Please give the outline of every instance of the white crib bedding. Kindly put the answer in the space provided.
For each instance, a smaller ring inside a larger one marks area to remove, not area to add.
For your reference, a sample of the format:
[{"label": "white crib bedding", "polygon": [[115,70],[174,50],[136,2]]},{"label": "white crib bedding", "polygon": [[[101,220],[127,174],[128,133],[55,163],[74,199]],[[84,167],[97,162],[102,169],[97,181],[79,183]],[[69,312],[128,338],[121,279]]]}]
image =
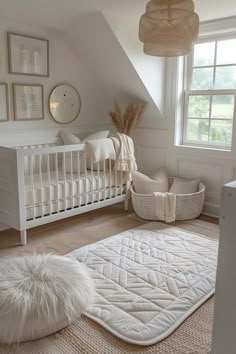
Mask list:
[{"label": "white crib bedding", "polygon": [[[38,174],[34,174],[33,185],[30,176],[25,176],[25,196],[27,215],[27,219],[33,218],[33,212],[35,217],[41,216],[42,212],[42,203],[44,209],[43,214],[48,213],[51,205],[51,211],[56,212],[59,203],[59,209],[62,210],[65,208],[65,199],[66,201],[66,207],[69,208],[74,206],[78,206],[105,199],[108,197],[122,194],[125,185],[127,181],[127,174],[113,171],[112,172],[94,171],[93,174],[89,170],[86,175],[84,174],[78,175],[73,173],[73,180],[70,173],[66,174],[66,182],[64,185],[64,179],[62,173],[59,171],[58,180],[58,185],[55,172],[50,173],[50,182],[47,173],[42,173],[42,180]],[[33,205],[35,210],[33,211]]]}]

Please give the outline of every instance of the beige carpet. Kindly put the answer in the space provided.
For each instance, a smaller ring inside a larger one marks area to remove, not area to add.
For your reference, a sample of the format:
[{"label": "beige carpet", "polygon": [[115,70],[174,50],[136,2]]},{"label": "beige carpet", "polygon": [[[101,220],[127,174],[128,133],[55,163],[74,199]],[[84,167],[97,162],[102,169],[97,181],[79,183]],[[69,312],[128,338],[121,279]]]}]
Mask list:
[{"label": "beige carpet", "polygon": [[[172,335],[163,341],[155,345],[148,347],[142,347],[126,344],[109,333],[104,329],[90,320],[84,317],[77,323],[63,330],[56,334],[40,340],[12,346],[11,347],[0,345],[0,354],[118,354],[127,353],[150,354],[206,354],[210,353],[212,327],[213,305],[213,298],[211,298],[179,327]],[[60,232],[56,241],[48,239],[47,241],[36,247],[20,247],[8,250],[7,254],[12,256],[17,255],[30,254],[34,252],[53,252],[59,254],[65,254],[82,246],[145,223],[133,214],[125,216],[117,217],[108,221],[101,222],[99,225],[94,225],[85,227],[77,234],[70,234],[64,235]],[[177,222],[176,226],[188,231],[196,232],[214,238],[218,238],[218,226],[199,220],[184,222]]]}]

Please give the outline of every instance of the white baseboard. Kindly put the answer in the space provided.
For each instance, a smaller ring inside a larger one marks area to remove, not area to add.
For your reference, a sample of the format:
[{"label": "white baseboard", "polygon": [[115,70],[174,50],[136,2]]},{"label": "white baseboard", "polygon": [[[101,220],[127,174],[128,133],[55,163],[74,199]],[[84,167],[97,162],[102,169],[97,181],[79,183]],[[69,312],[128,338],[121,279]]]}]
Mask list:
[{"label": "white baseboard", "polygon": [[3,224],[0,224],[0,232],[5,230],[9,229],[9,227]]},{"label": "white baseboard", "polygon": [[202,214],[213,217],[218,218],[219,218],[220,212],[220,205],[209,203],[205,203],[204,206]]}]

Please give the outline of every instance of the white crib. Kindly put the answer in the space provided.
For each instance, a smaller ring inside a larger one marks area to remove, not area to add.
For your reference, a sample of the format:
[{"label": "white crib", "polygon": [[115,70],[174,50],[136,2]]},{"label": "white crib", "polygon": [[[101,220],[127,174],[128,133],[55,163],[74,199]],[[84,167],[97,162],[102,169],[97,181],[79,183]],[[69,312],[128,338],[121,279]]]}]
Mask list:
[{"label": "white crib", "polygon": [[0,223],[20,231],[21,235],[21,244],[25,246],[27,239],[27,229],[68,217],[124,201],[127,209],[127,193],[130,184],[127,173],[113,170],[113,160],[108,160],[92,164],[85,155],[85,144],[58,146],[54,144],[24,146],[14,148],[0,147]]}]

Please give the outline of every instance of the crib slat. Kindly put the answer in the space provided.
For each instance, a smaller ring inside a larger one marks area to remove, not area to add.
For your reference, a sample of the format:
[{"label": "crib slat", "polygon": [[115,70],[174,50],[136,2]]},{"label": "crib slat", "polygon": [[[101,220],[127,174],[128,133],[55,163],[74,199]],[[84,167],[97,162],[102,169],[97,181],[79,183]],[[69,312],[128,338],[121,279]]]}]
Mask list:
[{"label": "crib slat", "polygon": [[101,188],[100,188],[100,164],[101,163],[97,162],[97,180],[98,188],[97,197],[97,201],[100,201],[100,191],[101,190],[99,189],[102,189],[102,185],[101,184]]},{"label": "crib slat", "polygon": [[40,187],[40,193],[41,209],[41,217],[45,216],[44,215],[43,200],[43,186],[42,171],[42,155],[39,155],[39,171]]},{"label": "crib slat", "polygon": [[116,198],[118,194],[118,177],[117,170],[115,167],[115,194]]},{"label": "crib slat", "polygon": [[106,162],[104,159],[103,164],[103,188],[104,196],[104,200],[106,200]]},{"label": "crib slat", "polygon": [[54,158],[55,156],[55,169],[56,185],[56,200],[57,206],[56,204],[57,212],[58,214],[60,210],[59,203],[59,181],[58,164],[58,153],[55,153]]},{"label": "crib slat", "polygon": [[112,176],[111,163],[111,159],[107,160],[109,161],[109,197],[111,200],[112,196]]},{"label": "crib slat", "polygon": [[74,182],[73,167],[73,152],[70,152],[70,174],[71,190],[71,208],[74,208]]},{"label": "crib slat", "polygon": [[90,161],[91,181],[91,193],[92,191],[91,195],[92,199],[91,197],[91,202],[94,203],[94,188],[95,190],[94,185],[94,175],[93,166],[93,162]]},{"label": "crib slat", "polygon": [[[88,190],[87,185],[88,179],[87,168],[86,153],[84,151],[84,161],[85,177],[85,205],[89,204],[88,203]],[[83,192],[84,194],[84,191]]]},{"label": "crib slat", "polygon": [[50,163],[50,154],[47,154],[47,177],[48,181],[49,201],[49,213],[51,216],[52,212],[52,206],[51,189],[51,180]]},{"label": "crib slat", "polygon": [[78,204],[79,208],[81,204],[81,192],[80,188],[81,178],[79,177],[81,177],[80,173],[81,175],[80,166],[80,153],[81,152],[77,151],[77,175],[78,179],[77,186]]},{"label": "crib slat", "polygon": [[62,154],[62,158],[63,164],[62,162],[63,168],[63,177],[64,193],[64,209],[66,212],[67,208],[66,192],[66,167],[65,152],[63,152]]},{"label": "crib slat", "polygon": [[121,193],[120,193],[122,196],[123,192],[123,172],[121,169],[120,174],[120,189]]},{"label": "crib slat", "polygon": [[[31,192],[31,204],[28,209],[31,213],[30,218],[37,221],[38,217],[43,217],[48,214],[53,217],[53,214],[63,212],[72,212],[67,209],[80,207],[86,205],[89,210],[90,204],[91,203],[116,197],[118,197],[124,193],[123,186],[124,180],[122,171],[112,171],[112,160],[101,161],[91,165],[91,171],[87,171],[87,164],[85,150],[74,146],[70,151],[68,147],[59,147],[55,148],[42,144],[39,145],[27,146],[24,150],[27,169],[25,173],[29,181],[29,186],[28,188]],[[47,199],[45,202],[45,186],[48,187]],[[94,205],[90,208],[95,208],[98,206]],[[83,172],[81,169],[84,164]],[[53,194],[55,189],[56,196]],[[71,190],[67,193],[69,187]],[[105,203],[109,203],[108,199]]]},{"label": "crib slat", "polygon": [[32,207],[32,218],[35,219],[35,205],[34,182],[34,156],[31,156],[30,159],[29,163],[30,177],[30,184]]}]

